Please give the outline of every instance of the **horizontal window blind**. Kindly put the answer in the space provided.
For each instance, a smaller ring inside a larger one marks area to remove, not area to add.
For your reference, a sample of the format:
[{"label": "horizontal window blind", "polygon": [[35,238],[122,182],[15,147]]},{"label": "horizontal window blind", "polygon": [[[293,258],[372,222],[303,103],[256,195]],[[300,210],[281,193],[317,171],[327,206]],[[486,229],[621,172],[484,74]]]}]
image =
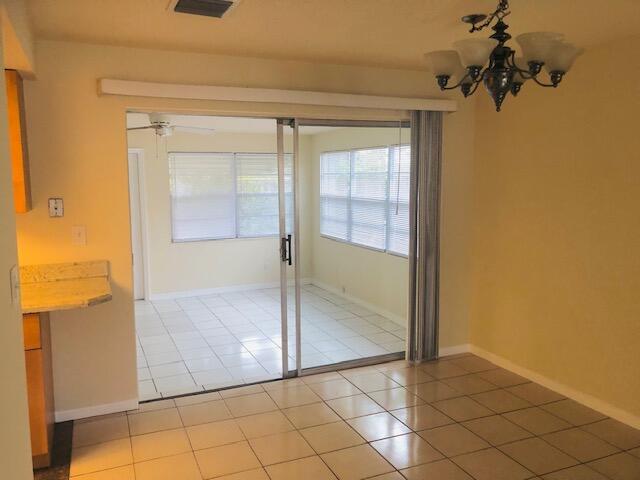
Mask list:
[{"label": "horizontal window blind", "polygon": [[[278,235],[279,231],[278,177],[277,164],[277,155],[272,153],[172,153],[168,156],[171,183],[173,241],[256,237]],[[287,230],[291,231],[293,227],[292,155],[285,155],[285,193]]]},{"label": "horizontal window blind", "polygon": [[334,152],[322,152],[320,161],[320,234],[355,244],[404,255],[408,254],[408,220],[410,145],[380,147]]}]

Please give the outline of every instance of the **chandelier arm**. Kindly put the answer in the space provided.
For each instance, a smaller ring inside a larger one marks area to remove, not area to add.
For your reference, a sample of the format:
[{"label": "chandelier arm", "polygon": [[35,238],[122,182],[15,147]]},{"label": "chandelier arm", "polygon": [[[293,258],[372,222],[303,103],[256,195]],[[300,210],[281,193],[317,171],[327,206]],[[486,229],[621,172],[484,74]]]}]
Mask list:
[{"label": "chandelier arm", "polygon": [[525,79],[535,79],[537,74],[534,74],[530,71],[526,69],[522,69],[516,64],[515,59],[515,53],[516,53],[513,49],[511,53],[507,58],[506,61],[509,68],[515,71],[521,75]]},{"label": "chandelier arm", "polygon": [[472,90],[471,89],[467,95],[467,97],[473,95],[476,91],[477,90],[479,85],[480,85],[480,81],[476,81],[474,86]]},{"label": "chandelier arm", "polygon": [[463,77],[461,79],[456,85],[450,86],[441,87],[441,90],[453,90],[458,88],[465,83],[470,83],[464,81],[468,78],[471,79],[471,83],[473,84],[473,83],[477,84],[481,81],[482,75],[479,75],[477,80],[473,80],[468,73]]},{"label": "chandelier arm", "polygon": [[547,84],[542,82],[539,80],[538,80],[537,76],[532,76],[531,79],[540,86],[545,87],[557,87],[557,85],[555,85],[552,83]]}]

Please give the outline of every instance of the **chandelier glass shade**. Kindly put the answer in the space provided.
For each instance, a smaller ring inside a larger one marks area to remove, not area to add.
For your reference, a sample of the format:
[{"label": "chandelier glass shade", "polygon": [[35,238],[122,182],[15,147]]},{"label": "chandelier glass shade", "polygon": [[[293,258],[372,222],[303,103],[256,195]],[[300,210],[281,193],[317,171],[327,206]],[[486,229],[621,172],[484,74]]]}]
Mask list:
[{"label": "chandelier glass shade", "polygon": [[[482,82],[493,100],[497,111],[501,110],[502,104],[509,93],[516,97],[526,81],[531,80],[542,87],[557,87],[572,66],[576,58],[583,53],[583,49],[565,42],[562,34],[550,32],[535,32],[519,34],[516,39],[522,53],[522,57],[516,57],[516,51],[506,44],[512,36],[506,32],[509,27],[503,20],[510,12],[507,0],[500,0],[496,11],[490,15],[476,14],[463,17],[463,21],[472,25],[470,33],[482,30],[495,22],[492,28],[494,32],[489,38],[471,38],[457,41],[453,44],[454,50],[444,50],[427,53],[425,57],[429,69],[435,76],[441,90],[460,89],[465,97],[471,96]],[[548,81],[544,81],[539,78],[543,67],[548,75]]]}]

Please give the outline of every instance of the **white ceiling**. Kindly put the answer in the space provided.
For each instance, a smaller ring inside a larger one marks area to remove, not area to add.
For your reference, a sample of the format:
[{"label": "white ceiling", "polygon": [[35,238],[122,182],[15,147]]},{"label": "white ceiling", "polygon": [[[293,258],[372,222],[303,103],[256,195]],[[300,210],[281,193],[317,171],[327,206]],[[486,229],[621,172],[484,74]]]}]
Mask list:
[{"label": "white ceiling", "polygon": [[[213,128],[216,132],[227,133],[276,134],[276,121],[273,119],[249,118],[245,117],[229,117],[193,115],[163,114],[163,118],[169,121],[171,125],[176,125],[190,127]],[[148,113],[127,113],[127,128],[148,126],[150,122]],[[335,129],[335,127],[306,126],[299,132],[304,135],[310,135]],[[285,133],[289,130],[285,128]]]},{"label": "white ceiling", "polygon": [[[302,60],[314,62],[368,65],[409,68],[423,68],[423,54],[428,51],[449,48],[452,41],[468,37],[467,27],[459,21],[464,14],[494,11],[498,0],[244,0],[230,13],[221,19],[174,13],[168,9],[171,0],[27,0],[36,37],[170,50],[213,53],[257,57]],[[515,34],[531,31],[558,31],[566,34],[569,40],[585,47],[634,35],[640,35],[640,0],[511,0],[510,33]]]}]

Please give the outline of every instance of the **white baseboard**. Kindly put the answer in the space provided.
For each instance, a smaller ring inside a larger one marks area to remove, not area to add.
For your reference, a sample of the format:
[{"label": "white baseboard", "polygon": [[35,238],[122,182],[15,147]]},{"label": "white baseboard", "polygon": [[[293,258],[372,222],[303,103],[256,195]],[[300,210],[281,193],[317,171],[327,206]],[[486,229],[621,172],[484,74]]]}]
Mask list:
[{"label": "white baseboard", "polygon": [[439,357],[443,357],[460,354],[462,353],[466,353],[470,351],[470,344],[462,344],[458,345],[444,347],[439,347]]},{"label": "white baseboard", "polygon": [[137,398],[108,404],[99,405],[69,410],[55,411],[55,422],[60,422],[85,418],[114,413],[137,409],[139,403]]},{"label": "white baseboard", "polygon": [[366,308],[377,314],[383,316],[404,327],[407,325],[407,319],[396,314],[383,309],[375,305],[348,294],[342,293],[339,289],[314,278],[312,278],[310,283],[353,302]]},{"label": "white baseboard", "polygon": [[617,407],[609,403],[598,398],[582,392],[564,384],[521,366],[511,361],[474,345],[470,345],[470,352],[487,360],[501,367],[526,378],[599,412],[637,429],[640,429],[640,417]]},{"label": "white baseboard", "polygon": [[[185,298],[199,296],[214,295],[224,293],[229,293],[264,289],[271,288],[276,288],[280,287],[280,282],[264,282],[266,283],[243,284],[229,286],[200,289],[187,290],[183,291],[160,293],[153,293],[149,295],[149,301],[160,300],[170,300],[180,298]],[[302,284],[311,284],[311,279],[301,279]],[[289,285],[293,285],[293,280],[289,280]]]}]

